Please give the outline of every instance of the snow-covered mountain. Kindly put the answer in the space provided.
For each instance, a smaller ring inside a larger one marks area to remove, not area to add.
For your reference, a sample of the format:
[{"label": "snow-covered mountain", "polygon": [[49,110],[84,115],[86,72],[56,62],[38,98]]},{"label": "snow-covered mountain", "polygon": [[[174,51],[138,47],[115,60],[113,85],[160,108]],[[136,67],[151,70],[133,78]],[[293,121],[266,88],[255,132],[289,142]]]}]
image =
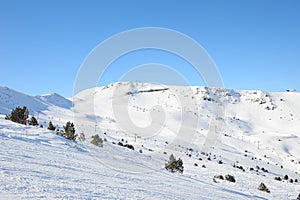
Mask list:
[{"label": "snow-covered mountain", "polygon": [[[134,83],[122,82],[83,91],[72,98],[73,102],[57,94],[52,94],[33,97],[4,87],[0,87],[0,139],[1,146],[0,179],[0,196],[5,199],[10,198],[33,199],[194,199],[296,199],[300,191],[300,92],[285,92],[277,93],[258,91],[241,91],[226,89],[202,87],[167,86],[144,83]],[[27,136],[23,125],[4,120],[4,114],[8,114],[15,106],[28,106],[31,115],[38,116],[39,123],[44,125],[44,128],[30,127]],[[87,138],[86,142],[71,142],[45,128],[50,120],[60,129],[68,121],[74,121],[77,134],[84,132]],[[171,153],[183,160],[184,168],[183,174],[170,173],[164,167]],[[105,141],[102,148],[90,144],[91,137],[98,133]],[[219,179],[213,176],[231,174],[237,179],[235,183]],[[257,189],[262,181],[270,190],[270,194]],[[118,145],[118,143],[131,144],[134,150]],[[288,176],[287,180],[277,181],[274,177],[283,177]]]},{"label": "snow-covered mountain", "polygon": [[11,110],[18,106],[27,106],[30,112],[40,112],[46,110],[47,110],[52,106],[53,106],[70,109],[72,106],[72,102],[69,100],[55,93],[42,95],[40,96],[33,96],[27,95],[9,88],[7,87],[1,87],[0,85],[0,113],[3,114],[9,114]]},{"label": "snow-covered mountain", "polygon": [[46,102],[48,104],[52,104],[59,107],[70,109],[72,106],[72,102],[69,100],[56,93],[50,93],[52,94],[47,94],[39,96],[34,97],[37,98],[44,102]]},{"label": "snow-covered mountain", "polygon": [[40,96],[31,96],[14,90],[7,87],[0,87],[0,114],[6,115],[10,114],[11,110],[18,106],[22,107],[26,105],[28,109],[31,116],[35,116],[41,124],[47,127],[47,125],[50,120],[55,123],[58,127],[62,127],[59,125],[67,120],[71,120],[72,116],[72,101],[69,100],[56,93],[42,95]]}]

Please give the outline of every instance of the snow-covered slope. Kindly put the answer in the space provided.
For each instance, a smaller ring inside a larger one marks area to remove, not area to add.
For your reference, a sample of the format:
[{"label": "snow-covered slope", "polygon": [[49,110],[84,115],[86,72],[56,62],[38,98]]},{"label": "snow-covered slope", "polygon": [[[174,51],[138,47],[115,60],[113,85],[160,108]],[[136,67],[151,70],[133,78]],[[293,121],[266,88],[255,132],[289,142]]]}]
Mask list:
[{"label": "snow-covered slope", "polygon": [[45,110],[47,109],[47,105],[45,105],[45,103],[34,97],[21,93],[6,87],[0,87],[0,113],[4,114],[8,114],[14,108],[18,106],[23,106],[27,105],[27,106],[30,110],[31,111],[36,111]]},{"label": "snow-covered slope", "polygon": [[72,101],[69,100],[55,93],[38,96],[31,96],[14,90],[9,88],[0,86],[0,114],[9,114],[12,110],[18,106],[20,107],[27,106],[30,115],[35,116],[42,125],[46,126],[50,120],[59,127],[62,127],[59,125],[63,123],[67,120],[71,120],[72,116],[73,116],[72,111]]},{"label": "snow-covered slope", "polygon": [[[196,198],[207,199],[220,199],[225,196],[231,199],[242,198],[263,198],[264,194],[253,194],[242,185],[223,182],[216,184],[213,183],[210,176],[212,169],[200,168],[196,168],[192,171],[186,174],[181,175],[177,174],[171,174],[163,168],[149,173],[125,173],[119,172],[101,163],[102,158],[108,160],[116,165],[121,164],[114,160],[112,153],[117,153],[128,158],[127,163],[128,167],[139,165],[147,167],[149,162],[155,162],[151,158],[136,151],[134,151],[117,146],[112,146],[106,145],[99,151],[100,155],[96,156],[89,152],[84,145],[72,143],[46,130],[33,127],[29,130],[31,134],[27,138],[24,134],[24,126],[5,121],[1,118],[0,132],[1,152],[0,194],[3,199],[192,199]],[[283,183],[283,186],[288,184]]]},{"label": "snow-covered slope", "polygon": [[35,97],[41,100],[41,101],[46,102],[49,104],[52,104],[59,107],[66,108],[70,109],[72,106],[72,102],[69,100],[56,93],[50,93],[52,94],[47,94],[39,96],[37,96]]},{"label": "snow-covered slope", "polygon": [[11,110],[18,106],[22,107],[23,106],[27,106],[29,110],[30,111],[35,113],[40,112],[45,110],[49,110],[49,107],[53,106],[70,109],[72,106],[72,102],[69,100],[55,93],[38,96],[30,96],[14,90],[7,87],[1,87],[0,85],[0,114],[9,114]]},{"label": "snow-covered slope", "polygon": [[[74,108],[71,108],[71,102],[56,94],[33,97],[5,88],[0,88],[0,112],[6,114],[16,106],[28,106],[31,113],[39,116],[39,121],[45,128],[50,120],[60,128],[69,120],[75,123],[77,133],[85,132],[87,140],[83,143],[79,141],[73,143],[44,128],[30,127],[26,137],[24,126],[4,120],[4,115],[0,116],[0,141],[1,145],[0,180],[0,196],[5,199],[9,198],[36,199],[205,199],[296,199],[300,191],[300,105],[300,94],[296,92],[271,93],[259,91],[241,91],[203,87],[164,86],[142,83],[125,83],[113,83],[107,86],[85,90],[73,97]],[[163,168],[171,153],[183,159],[184,167],[184,174],[172,174]],[[93,134],[98,134],[106,140],[102,148],[89,143]],[[228,174],[235,176],[236,183],[212,178],[216,175],[224,175]],[[272,193],[266,193],[257,189],[261,182],[265,183]],[[134,150],[117,145],[117,142],[134,145]],[[288,180],[278,181],[273,178],[288,175]],[[207,143],[207,135],[218,140]],[[205,149],[203,144],[209,144]]]}]

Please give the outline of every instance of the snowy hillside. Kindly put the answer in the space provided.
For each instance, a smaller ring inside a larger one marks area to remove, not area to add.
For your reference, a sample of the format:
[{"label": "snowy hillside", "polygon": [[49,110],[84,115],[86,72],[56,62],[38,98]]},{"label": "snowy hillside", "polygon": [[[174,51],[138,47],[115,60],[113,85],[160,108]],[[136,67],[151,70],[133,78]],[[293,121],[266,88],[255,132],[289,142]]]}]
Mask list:
[{"label": "snowy hillside", "polygon": [[29,109],[29,111],[34,112],[38,112],[46,110],[50,109],[48,108],[52,106],[53,106],[70,109],[72,106],[72,102],[61,96],[55,93],[38,96],[30,96],[16,91],[6,87],[1,87],[0,85],[0,113],[4,114],[8,114],[11,110],[17,106],[22,106],[26,105]]},{"label": "snowy hillside", "polygon": [[72,102],[69,100],[63,97],[56,93],[51,93],[53,94],[47,94],[39,96],[37,96],[35,97],[41,100],[41,101],[46,102],[49,104],[52,104],[59,107],[66,108],[70,109],[72,106]]},{"label": "snowy hillside", "polygon": [[35,116],[38,120],[40,124],[46,126],[50,120],[57,125],[61,124],[72,117],[72,102],[69,100],[55,93],[38,96],[33,96],[27,95],[9,88],[0,86],[0,114],[9,114],[12,110],[18,106],[22,107],[26,105],[29,110],[30,115]]},{"label": "snowy hillside", "polygon": [[[0,160],[0,197],[6,199],[174,199],[296,199],[300,191],[300,94],[296,92],[270,93],[259,91],[241,91],[203,87],[164,86],[142,83],[124,83],[111,84],[107,86],[85,90],[73,97],[74,108],[72,102],[56,94],[32,97],[7,88],[0,87],[0,114],[7,114],[17,106],[28,106],[31,115],[38,116],[38,120],[45,128],[30,127],[27,137],[25,133],[25,126],[5,120],[4,115],[0,115]],[[67,121],[74,121],[77,134],[84,132],[87,139],[84,143],[80,141],[72,142],[46,129],[50,119],[60,130]],[[171,153],[183,160],[184,170],[183,174],[169,172],[164,167]],[[101,148],[89,143],[95,134],[106,140]],[[220,179],[215,176],[228,174],[235,176],[235,183]],[[270,189],[270,194],[257,189],[261,181]],[[124,147],[127,144],[133,145],[134,150]],[[284,180],[277,181],[274,177],[279,177]]]}]

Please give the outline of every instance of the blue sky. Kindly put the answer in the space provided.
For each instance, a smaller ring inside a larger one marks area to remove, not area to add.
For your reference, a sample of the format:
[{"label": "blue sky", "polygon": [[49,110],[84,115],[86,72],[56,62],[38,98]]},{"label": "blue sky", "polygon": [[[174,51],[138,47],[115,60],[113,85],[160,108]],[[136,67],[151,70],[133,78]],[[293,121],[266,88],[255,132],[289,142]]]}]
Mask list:
[{"label": "blue sky", "polygon": [[[294,0],[281,1],[271,0],[257,1],[253,0],[225,1],[161,1],[157,0],[145,1],[104,0],[100,1],[58,1],[54,0],[48,1],[27,1],[1,0],[0,5],[0,85],[9,87],[31,95],[35,95],[52,92],[56,92],[66,96],[71,96],[75,79],[80,66],[90,51],[101,42],[115,34],[134,28],[149,27],[162,27],[176,30],[191,37],[204,47],[216,64],[222,77],[225,87],[236,89],[259,89],[267,91],[282,91],[286,89],[293,89],[300,90],[300,1]],[[118,60],[105,75],[99,84],[106,84],[120,80],[123,72],[144,63],[157,62],[170,66],[183,75],[194,85],[203,85],[201,78],[197,77],[189,65],[178,58],[156,51],[143,51]]]}]

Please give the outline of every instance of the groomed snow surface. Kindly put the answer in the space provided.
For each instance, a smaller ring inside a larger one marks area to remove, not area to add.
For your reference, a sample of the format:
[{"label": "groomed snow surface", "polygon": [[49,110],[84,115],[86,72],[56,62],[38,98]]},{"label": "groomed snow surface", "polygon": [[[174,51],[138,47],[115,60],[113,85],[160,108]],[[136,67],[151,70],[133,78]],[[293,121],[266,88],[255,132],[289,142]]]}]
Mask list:
[{"label": "groomed snow surface", "polygon": [[[141,83],[115,83],[107,86],[86,90],[73,97],[74,103],[54,93],[35,97],[23,94],[5,87],[0,87],[0,199],[202,199],[296,199],[300,192],[300,94],[296,92],[268,93],[260,91],[240,91],[202,87],[187,87],[163,86]],[[160,124],[151,117],[165,115],[165,120],[160,123],[162,127],[157,134],[130,133],[123,130],[118,124],[118,119],[123,118],[122,106],[126,107],[131,120],[141,130],[151,124]],[[9,114],[14,107],[28,105],[30,114],[36,117],[43,128],[29,126],[27,136],[25,130],[26,126],[5,120],[5,114]],[[86,142],[70,141],[52,131],[46,130],[50,119],[60,130],[67,121],[74,121],[77,134],[84,132],[86,136]],[[183,174],[169,172],[164,167],[171,153],[183,160],[184,170]],[[219,129],[212,129],[218,132],[217,141],[203,152],[203,145],[215,119],[218,121]],[[101,148],[90,144],[91,136],[97,133],[106,140]],[[232,174],[236,179],[235,183],[219,179],[213,176]],[[269,188],[270,193],[258,190],[258,186],[262,182]],[[134,150],[117,145],[118,142],[134,145]],[[196,104],[182,107],[179,99]],[[176,136],[182,125],[187,135]],[[288,180],[277,181],[273,178],[288,175]],[[224,108],[221,113],[215,110],[216,106]]]}]

